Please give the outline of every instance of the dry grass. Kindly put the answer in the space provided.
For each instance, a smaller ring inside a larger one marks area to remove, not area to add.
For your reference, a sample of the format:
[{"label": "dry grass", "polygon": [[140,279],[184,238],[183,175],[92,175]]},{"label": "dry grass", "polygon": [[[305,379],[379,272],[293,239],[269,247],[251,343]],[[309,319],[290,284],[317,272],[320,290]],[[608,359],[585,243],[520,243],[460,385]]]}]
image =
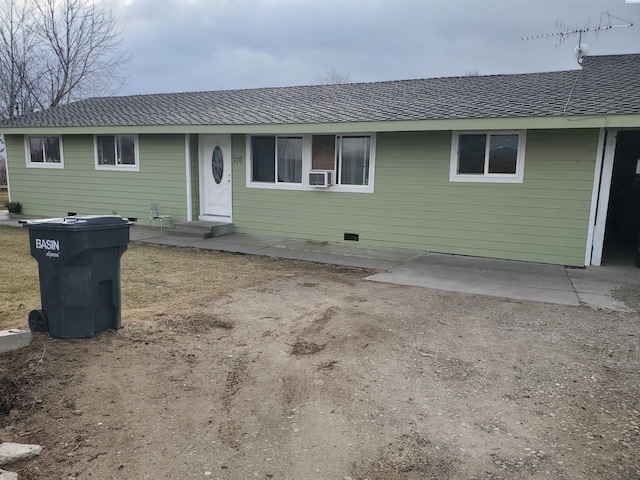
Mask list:
[{"label": "dry grass", "polygon": [[0,262],[0,329],[13,328],[17,327],[28,328],[27,319],[29,311],[40,306],[37,262],[30,256],[28,230],[0,226],[0,243],[2,250],[2,258]]},{"label": "dry grass", "polygon": [[132,244],[122,258],[121,266],[123,309],[123,324],[127,323],[132,334],[137,330],[143,332],[160,328],[167,332],[180,333],[186,328],[192,330],[197,327],[194,322],[210,323],[216,312],[210,307],[214,302],[235,291],[263,283],[281,276],[291,275],[291,263],[267,258],[253,257],[193,249],[143,244]]},{"label": "dry grass", "polygon": [[[159,328],[177,333],[187,329],[199,328],[192,324],[200,320],[209,327],[226,328],[222,325],[215,325],[215,312],[210,310],[212,303],[233,292],[257,285],[282,277],[289,277],[301,272],[328,275],[339,275],[344,279],[361,278],[364,272],[360,270],[264,257],[248,256],[193,249],[144,244],[130,244],[121,261],[122,307],[123,324],[132,332]],[[37,262],[30,256],[27,230],[0,226],[0,243],[3,247],[3,259],[0,263],[0,328],[27,328],[27,316],[29,311],[40,307]]]},{"label": "dry grass", "polygon": [[8,192],[6,191],[0,191],[0,209],[4,209],[4,205],[8,202]]}]

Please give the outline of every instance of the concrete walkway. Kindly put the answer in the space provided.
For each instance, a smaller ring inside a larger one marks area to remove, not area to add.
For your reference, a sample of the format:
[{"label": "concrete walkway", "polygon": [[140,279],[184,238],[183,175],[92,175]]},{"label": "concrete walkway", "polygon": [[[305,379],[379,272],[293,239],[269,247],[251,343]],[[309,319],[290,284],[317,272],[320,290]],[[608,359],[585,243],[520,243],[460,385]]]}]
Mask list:
[{"label": "concrete walkway", "polygon": [[230,235],[203,240],[168,235],[156,228],[137,226],[131,229],[132,241],[278,257],[377,270],[381,272],[365,278],[373,281],[500,297],[576,306],[583,304],[593,308],[626,312],[640,311],[640,300],[633,302],[640,294],[640,270],[631,265],[608,267],[568,268],[562,266],[494,259],[439,254],[413,250],[369,247],[355,244],[317,242],[278,237],[260,236],[235,233]]},{"label": "concrete walkway", "polygon": [[132,241],[148,243],[207,249],[239,253],[260,255],[317,262],[322,263],[379,270],[390,270],[420,256],[425,253],[410,250],[368,247],[359,245],[335,244],[279,237],[261,236],[235,233],[223,236],[206,239],[196,239],[188,237],[174,236],[153,227],[134,226],[131,230],[130,237]]},{"label": "concrete walkway", "polygon": [[[413,250],[369,247],[357,244],[317,242],[278,237],[261,236],[236,233],[220,237],[201,239],[169,235],[158,228],[136,225],[130,229],[130,240],[136,242],[198,248],[247,254],[253,254],[377,270],[382,271],[366,278],[367,280],[484,295],[567,305],[586,305],[594,308],[627,312],[640,312],[640,270],[631,265],[579,268],[566,268],[561,266],[502,260],[429,253]],[[0,220],[0,225],[20,226],[16,219]]]}]

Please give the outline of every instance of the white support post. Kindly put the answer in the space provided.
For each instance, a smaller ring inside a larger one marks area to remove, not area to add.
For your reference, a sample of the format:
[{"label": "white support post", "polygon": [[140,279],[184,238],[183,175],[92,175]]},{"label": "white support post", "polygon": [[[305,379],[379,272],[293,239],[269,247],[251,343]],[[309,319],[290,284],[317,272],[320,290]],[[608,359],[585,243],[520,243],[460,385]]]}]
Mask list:
[{"label": "white support post", "polygon": [[596,157],[591,203],[587,239],[585,257],[585,266],[591,266],[593,246],[593,238],[596,219],[596,214],[598,202],[600,187],[605,140],[606,136],[606,132],[604,128],[600,128]]},{"label": "white support post", "polygon": [[593,251],[591,261],[591,265],[598,266],[601,264],[604,242],[606,224],[612,176],[617,137],[617,130],[608,130],[604,150],[602,172],[599,192],[595,226],[593,236]]},{"label": "white support post", "polygon": [[185,134],[185,151],[186,183],[187,205],[187,220],[188,222],[192,221],[192,199],[191,176],[191,161],[190,138],[190,134]]}]

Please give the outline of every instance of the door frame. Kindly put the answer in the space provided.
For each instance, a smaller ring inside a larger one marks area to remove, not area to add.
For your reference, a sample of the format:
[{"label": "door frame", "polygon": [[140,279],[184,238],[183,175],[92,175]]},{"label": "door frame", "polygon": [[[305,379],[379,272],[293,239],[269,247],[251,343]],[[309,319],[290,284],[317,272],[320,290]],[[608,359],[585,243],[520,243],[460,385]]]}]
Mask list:
[{"label": "door frame", "polygon": [[[198,134],[198,157],[199,179],[199,212],[198,219],[204,221],[228,223],[232,223],[233,217],[233,167],[231,146],[231,135],[222,133],[205,133],[201,134]],[[204,213],[205,209],[205,165],[206,159],[204,158],[203,137],[208,135],[219,136],[226,136],[229,140],[229,172],[231,180],[229,186],[231,206],[231,211],[229,216],[207,215]]]},{"label": "door frame", "polygon": [[585,258],[585,266],[600,266],[602,259],[611,185],[618,130],[601,128],[599,134],[592,198],[590,217]]}]

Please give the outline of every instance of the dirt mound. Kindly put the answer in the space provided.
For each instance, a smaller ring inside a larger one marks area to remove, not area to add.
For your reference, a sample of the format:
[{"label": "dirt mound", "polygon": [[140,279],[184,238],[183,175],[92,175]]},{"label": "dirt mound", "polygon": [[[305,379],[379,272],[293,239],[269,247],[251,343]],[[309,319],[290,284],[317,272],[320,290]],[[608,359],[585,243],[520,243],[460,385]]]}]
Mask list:
[{"label": "dirt mound", "polygon": [[311,342],[303,340],[299,340],[293,344],[290,353],[291,355],[300,356],[312,355],[317,353],[323,350],[326,345],[321,345]]},{"label": "dirt mound", "polygon": [[437,480],[449,478],[454,465],[457,460],[454,455],[450,453],[448,446],[435,444],[423,436],[413,432],[401,436],[382,450],[377,458],[370,462],[366,461],[355,465],[351,475],[357,479],[384,480],[423,480],[432,479]]}]

